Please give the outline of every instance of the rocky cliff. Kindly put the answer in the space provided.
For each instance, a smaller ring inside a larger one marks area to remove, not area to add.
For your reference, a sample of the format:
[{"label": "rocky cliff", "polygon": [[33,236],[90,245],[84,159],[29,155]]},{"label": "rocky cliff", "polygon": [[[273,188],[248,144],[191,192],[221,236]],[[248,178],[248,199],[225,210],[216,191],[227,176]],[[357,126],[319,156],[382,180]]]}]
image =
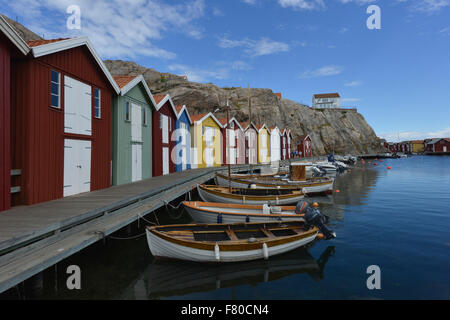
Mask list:
[{"label": "rocky cliff", "polygon": [[[291,128],[295,142],[299,135],[309,134],[312,139],[313,155],[325,155],[334,149],[337,154],[363,154],[380,152],[380,143],[375,133],[365,120],[363,116],[355,111],[341,110],[314,109],[287,99],[280,99],[269,89],[260,89],[250,88],[252,112],[252,120],[256,123],[265,123],[269,126],[276,125],[280,128]],[[161,73],[153,69],[148,69],[133,62],[105,60],[105,64],[113,75],[134,75],[143,74],[153,94],[164,93],[170,94],[174,103],[187,105],[190,113],[194,114],[213,111],[217,108],[225,105],[228,98],[231,102],[232,114],[240,121],[248,121],[248,89],[236,87],[228,88],[220,88],[213,84],[206,84],[191,82],[184,77],[166,73]],[[223,112],[217,112],[218,117],[226,116]]]}]

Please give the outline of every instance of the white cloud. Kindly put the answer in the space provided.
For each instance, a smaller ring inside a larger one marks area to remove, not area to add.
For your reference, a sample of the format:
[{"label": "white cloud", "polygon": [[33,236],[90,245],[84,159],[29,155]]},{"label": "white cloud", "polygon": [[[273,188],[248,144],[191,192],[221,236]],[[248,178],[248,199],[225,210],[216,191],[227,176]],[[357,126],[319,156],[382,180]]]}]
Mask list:
[{"label": "white cloud", "polygon": [[359,5],[364,5],[370,3],[378,1],[376,0],[340,0],[338,1],[345,4],[348,3],[355,3]]},{"label": "white cloud", "polygon": [[312,10],[321,8],[325,8],[325,4],[323,0],[278,0],[279,5],[283,7],[284,8],[292,8],[295,10]]},{"label": "white cloud", "polygon": [[346,83],[343,85],[350,87],[354,87],[362,85],[362,81],[352,81],[347,83]]},{"label": "white cloud", "polygon": [[442,29],[441,28],[440,33],[441,33],[445,35],[450,36],[450,27],[447,27]]},{"label": "white cloud", "polygon": [[242,0],[242,2],[252,5],[256,4],[257,1],[255,0]]},{"label": "white cloud", "polygon": [[252,69],[251,65],[243,61],[238,60],[236,61],[218,61],[212,66],[208,68],[198,66],[194,67],[182,64],[172,64],[168,67],[170,71],[182,75],[186,75],[190,81],[199,82],[210,82],[214,80],[223,80],[233,78],[235,79],[239,71],[247,71]]},{"label": "white cloud", "polygon": [[[167,59],[175,58],[176,54],[159,47],[157,41],[164,38],[168,32],[177,32],[193,38],[198,39],[202,37],[202,30],[195,25],[195,21],[204,15],[205,0],[191,0],[181,4],[167,4],[159,0],[115,0],[109,1],[103,0],[99,1],[81,0],[15,0],[7,4],[15,15],[18,15],[28,28],[46,37],[88,36],[100,54],[106,58],[133,58],[137,55],[143,55]],[[66,8],[73,3],[81,8],[81,30],[66,30],[66,20],[69,16],[66,12]]]},{"label": "white cloud", "polygon": [[333,65],[329,65],[317,69],[315,70],[310,70],[303,72],[300,76],[301,79],[313,78],[317,77],[330,76],[337,75],[343,72],[344,68],[345,67]]},{"label": "white cloud", "polygon": [[430,132],[407,131],[405,132],[396,132],[382,133],[377,136],[385,139],[389,142],[397,142],[411,140],[418,140],[430,138],[445,138],[450,137],[450,127],[441,130]]},{"label": "white cloud", "polygon": [[430,14],[439,12],[442,9],[446,7],[450,6],[450,0],[416,0],[412,8],[413,10]]},{"label": "white cloud", "polygon": [[251,56],[260,56],[273,54],[281,52],[286,52],[290,50],[289,44],[277,41],[272,40],[268,38],[262,38],[258,40],[254,40],[246,38],[242,40],[232,40],[225,37],[220,38],[218,43],[219,47],[224,48],[228,48],[243,47],[245,48],[244,52]]},{"label": "white cloud", "polygon": [[224,13],[218,8],[213,8],[213,15],[216,16],[224,16]]}]

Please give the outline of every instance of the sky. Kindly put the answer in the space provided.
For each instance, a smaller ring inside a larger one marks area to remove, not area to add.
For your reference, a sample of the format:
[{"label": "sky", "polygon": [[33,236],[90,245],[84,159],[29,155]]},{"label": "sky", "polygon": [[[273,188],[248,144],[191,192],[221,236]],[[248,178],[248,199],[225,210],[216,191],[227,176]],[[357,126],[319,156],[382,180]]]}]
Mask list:
[{"label": "sky", "polygon": [[[380,137],[393,141],[450,136],[450,0],[184,0],[109,0],[41,0],[0,1],[0,12],[21,23],[28,28],[47,39],[62,37],[88,36],[102,58],[128,60],[158,71],[187,76],[190,81],[215,84],[221,87],[239,87],[268,88],[281,93],[284,98],[310,105],[314,93],[340,92],[342,106],[356,107]],[[369,29],[367,23],[374,11],[367,11],[372,4],[380,8],[380,29]],[[79,6],[80,29],[70,29],[74,11],[66,10],[73,5]]]}]

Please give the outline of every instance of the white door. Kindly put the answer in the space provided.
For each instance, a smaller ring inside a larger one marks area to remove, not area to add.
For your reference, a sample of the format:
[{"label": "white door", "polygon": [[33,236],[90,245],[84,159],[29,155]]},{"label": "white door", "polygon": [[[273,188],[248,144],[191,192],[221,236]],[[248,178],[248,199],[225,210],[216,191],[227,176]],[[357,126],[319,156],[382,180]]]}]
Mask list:
[{"label": "white door", "polygon": [[87,135],[92,135],[92,95],[91,86],[66,76],[64,78],[64,106],[65,118],[64,122],[65,132],[69,133]]},{"label": "white door", "polygon": [[64,173],[63,196],[67,196],[90,191],[91,180],[91,141],[67,139],[65,139],[64,146]]},{"label": "white door", "polygon": [[181,148],[182,156],[181,154],[182,167],[182,171],[186,170],[187,166],[187,138],[186,138],[188,133],[187,126],[187,124],[183,122],[181,122],[180,124],[180,128],[182,131],[181,144]]},{"label": "white door", "polygon": [[132,182],[138,181],[142,180],[142,145],[140,144],[133,144],[132,147]]},{"label": "white door", "polygon": [[166,115],[160,114],[160,127],[162,130],[162,143],[167,144],[169,143],[169,119]]},{"label": "white door", "polygon": [[165,147],[163,147],[163,175],[169,174],[169,148]]},{"label": "white door", "polygon": [[205,155],[206,159],[205,159],[207,168],[208,167],[212,167],[214,164],[213,152],[213,148],[206,148],[205,151]]},{"label": "white door", "polygon": [[230,164],[236,164],[236,148],[230,148]]},{"label": "white door", "polygon": [[447,152],[447,146],[443,146],[443,152]]},{"label": "white door", "polygon": [[131,132],[132,140],[132,141],[136,141],[141,142],[142,140],[142,111],[141,106],[132,103],[131,106],[131,126],[132,134]]}]

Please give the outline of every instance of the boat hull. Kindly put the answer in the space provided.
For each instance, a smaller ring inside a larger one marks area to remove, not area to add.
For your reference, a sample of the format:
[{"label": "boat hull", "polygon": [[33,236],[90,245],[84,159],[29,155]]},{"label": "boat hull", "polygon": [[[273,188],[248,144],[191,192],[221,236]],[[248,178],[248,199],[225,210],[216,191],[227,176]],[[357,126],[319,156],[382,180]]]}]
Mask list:
[{"label": "boat hull", "polygon": [[[261,244],[261,248],[249,250],[235,251],[220,251],[220,259],[218,259],[215,251],[213,250],[201,249],[189,247],[174,243],[160,237],[147,229],[146,232],[149,248],[153,256],[161,258],[165,258],[199,262],[223,263],[256,260],[265,258],[263,244]],[[313,241],[317,237],[317,232],[312,235],[277,245],[267,247],[267,253],[268,257],[278,255],[295,249],[305,245]]]},{"label": "boat hull", "polygon": [[234,223],[257,222],[270,222],[290,220],[303,221],[302,216],[294,213],[294,210],[292,213],[276,214],[271,214],[255,213],[256,210],[241,210],[239,213],[239,210],[235,209],[231,212],[219,207],[217,208],[212,208],[204,209],[200,207],[189,206],[185,205],[184,207],[195,222],[200,223],[219,223],[219,219],[223,224]]},{"label": "boat hull", "polygon": [[202,200],[206,202],[231,203],[238,204],[246,204],[261,205],[266,204],[279,205],[283,205],[294,204],[303,199],[304,199],[304,194],[297,194],[287,197],[284,195],[276,196],[272,196],[271,199],[267,199],[267,197],[250,196],[238,195],[231,195],[226,193],[214,192],[207,190],[202,189],[201,187],[197,186],[198,193]]},{"label": "boat hull", "polygon": [[[285,185],[280,185],[280,189],[296,189],[301,190],[305,193],[310,195],[314,194],[328,194],[332,192],[333,186],[333,180],[328,181],[320,183],[312,184],[307,184],[303,186],[299,184]],[[235,179],[231,178],[231,187],[242,188],[248,188],[249,183],[253,183],[256,187],[258,189],[276,188],[276,184],[270,187],[263,183],[258,183],[257,181],[251,180],[246,181],[245,179]],[[220,175],[216,175],[216,183],[221,186],[228,186],[229,180]]]}]

